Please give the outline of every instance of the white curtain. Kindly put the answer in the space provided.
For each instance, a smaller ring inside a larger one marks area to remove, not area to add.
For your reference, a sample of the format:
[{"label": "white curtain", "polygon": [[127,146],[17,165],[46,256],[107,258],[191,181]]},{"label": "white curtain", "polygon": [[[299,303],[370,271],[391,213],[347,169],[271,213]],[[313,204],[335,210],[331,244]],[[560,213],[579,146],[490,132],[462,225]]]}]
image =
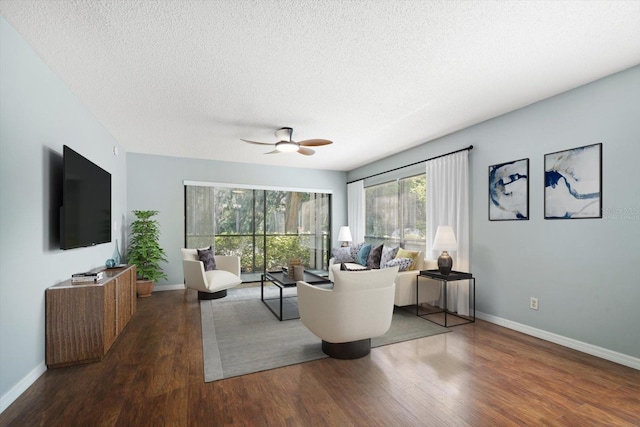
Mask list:
[{"label": "white curtain", "polygon": [[[458,246],[457,250],[450,253],[453,259],[453,269],[457,271],[469,272],[469,182],[468,149],[460,152],[438,158],[426,162],[427,248],[427,258],[437,259],[441,253],[432,250],[433,242],[438,225],[449,225],[453,227]],[[469,280],[448,282],[447,287],[447,308],[462,315],[469,315]],[[442,296],[438,304],[442,306]]]},{"label": "white curtain", "polygon": [[365,202],[364,181],[360,180],[347,185],[347,191],[348,223],[354,244],[364,242],[365,234]]}]

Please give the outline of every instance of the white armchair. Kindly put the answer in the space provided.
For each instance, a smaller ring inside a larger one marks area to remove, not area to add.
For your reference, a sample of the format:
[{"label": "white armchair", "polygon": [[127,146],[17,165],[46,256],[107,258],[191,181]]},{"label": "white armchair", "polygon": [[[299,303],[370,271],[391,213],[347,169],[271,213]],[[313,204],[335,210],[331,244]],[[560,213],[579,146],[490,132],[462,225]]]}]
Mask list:
[{"label": "white armchair", "polygon": [[338,359],[353,359],[365,356],[371,352],[371,338],[386,333],[390,327],[394,308],[395,279],[398,272],[398,267],[394,267],[377,270],[357,271],[340,271],[340,265],[335,265],[332,272],[334,283],[333,289],[320,288],[300,280],[297,284],[298,304],[302,323],[314,334],[322,340],[322,349],[325,354]]},{"label": "white armchair", "polygon": [[198,290],[198,299],[205,300],[222,298],[227,295],[227,289],[234,287],[243,282],[240,276],[240,258],[237,256],[229,256],[215,255],[216,270],[205,271],[203,262],[198,259],[197,249],[192,249],[182,248],[184,279],[185,277],[185,287]]}]

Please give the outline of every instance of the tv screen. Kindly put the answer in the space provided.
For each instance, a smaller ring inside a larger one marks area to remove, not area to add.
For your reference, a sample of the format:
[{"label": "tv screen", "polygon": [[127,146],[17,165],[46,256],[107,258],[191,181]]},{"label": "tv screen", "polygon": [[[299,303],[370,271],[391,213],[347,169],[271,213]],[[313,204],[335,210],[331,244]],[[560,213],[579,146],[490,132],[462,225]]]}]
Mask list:
[{"label": "tv screen", "polygon": [[70,249],[95,245],[111,241],[111,174],[107,172],[72,149],[65,145],[63,149],[63,205],[61,209],[61,249]]}]

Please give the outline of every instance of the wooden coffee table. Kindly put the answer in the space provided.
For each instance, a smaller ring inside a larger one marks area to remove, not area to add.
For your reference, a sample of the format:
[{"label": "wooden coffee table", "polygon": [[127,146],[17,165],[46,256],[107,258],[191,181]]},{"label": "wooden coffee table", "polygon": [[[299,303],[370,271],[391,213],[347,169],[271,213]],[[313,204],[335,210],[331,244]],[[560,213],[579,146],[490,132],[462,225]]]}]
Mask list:
[{"label": "wooden coffee table", "polygon": [[[297,302],[297,293],[291,295],[285,296],[283,292],[286,288],[296,288],[297,281],[289,278],[287,272],[268,272],[261,275],[261,299],[264,303],[280,321],[296,319],[300,318]],[[305,270],[303,281],[313,285],[317,285],[331,283],[327,275],[314,273]],[[269,282],[279,288],[279,297],[273,298],[265,298],[264,294],[265,282],[268,286]]]}]

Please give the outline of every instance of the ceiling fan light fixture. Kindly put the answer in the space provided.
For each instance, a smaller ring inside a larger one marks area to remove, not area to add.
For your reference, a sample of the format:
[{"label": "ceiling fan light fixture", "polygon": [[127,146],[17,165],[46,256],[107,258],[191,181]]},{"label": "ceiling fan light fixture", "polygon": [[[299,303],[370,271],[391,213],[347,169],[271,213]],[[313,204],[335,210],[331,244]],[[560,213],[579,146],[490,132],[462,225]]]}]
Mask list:
[{"label": "ceiling fan light fixture", "polygon": [[279,141],[281,142],[276,143],[276,150],[280,151],[281,152],[294,152],[298,151],[299,147],[297,143],[293,142],[283,141]]}]

